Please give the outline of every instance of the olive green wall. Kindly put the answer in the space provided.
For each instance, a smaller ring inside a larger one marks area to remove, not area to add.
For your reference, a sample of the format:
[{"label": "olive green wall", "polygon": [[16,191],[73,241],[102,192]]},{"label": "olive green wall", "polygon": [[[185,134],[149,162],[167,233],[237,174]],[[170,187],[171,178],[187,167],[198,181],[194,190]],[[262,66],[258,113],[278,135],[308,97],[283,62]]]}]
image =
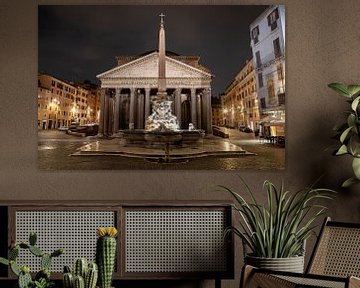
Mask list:
[{"label": "olive green wall", "polygon": [[[0,0],[0,95],[1,99],[0,114],[0,200],[25,200],[29,199],[50,200],[54,199],[77,200],[105,199],[110,200],[204,200],[230,199],[226,195],[204,189],[209,183],[224,184],[235,189],[239,183],[237,175],[241,175],[257,192],[259,198],[264,202],[265,196],[261,190],[262,180],[269,179],[278,184],[284,178],[287,188],[294,190],[310,184],[322,174],[325,173],[320,185],[339,190],[338,199],[330,204],[329,215],[338,220],[360,222],[360,186],[345,191],[339,188],[340,184],[351,172],[350,163],[346,157],[334,158],[325,149],[331,144],[332,126],[341,119],[346,106],[343,99],[328,89],[327,84],[331,82],[360,83],[360,4],[358,0],[294,0],[282,1],[286,6],[286,44],[287,126],[286,170],[282,172],[273,172],[241,171],[237,172],[185,171],[63,171],[46,172],[37,170],[37,125],[36,121],[37,105],[36,95],[37,89],[37,4],[124,4],[124,1],[99,0],[25,1]],[[176,4],[274,4],[267,1],[180,1]],[[236,281],[226,281],[225,287],[238,287],[239,272]],[[239,270],[241,265],[241,253],[235,252],[238,259],[236,269]],[[173,1],[148,1],[155,4],[171,4]],[[132,1],[127,4],[143,4],[148,2],[142,1]],[[205,282],[202,286],[211,286],[213,282]]]}]

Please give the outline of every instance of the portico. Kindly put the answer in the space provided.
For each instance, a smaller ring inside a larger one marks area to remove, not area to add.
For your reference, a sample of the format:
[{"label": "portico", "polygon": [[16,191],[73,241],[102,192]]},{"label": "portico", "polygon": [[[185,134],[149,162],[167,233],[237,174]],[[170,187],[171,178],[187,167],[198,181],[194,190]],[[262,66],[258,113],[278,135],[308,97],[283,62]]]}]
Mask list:
[{"label": "portico", "polygon": [[[125,56],[117,57],[118,66],[97,76],[101,82],[101,105],[99,129],[99,134],[110,136],[116,134],[119,130],[130,129],[144,129],[146,119],[151,114],[152,108],[151,99],[158,93],[158,68],[159,54],[156,50],[145,55],[135,56]],[[167,51],[165,59],[166,65],[166,88],[167,94],[172,96],[173,102],[173,110],[179,122],[181,129],[188,129],[190,123],[192,123],[196,129],[203,129],[207,133],[211,133],[211,82],[212,76],[209,70],[202,66],[198,63],[200,58],[196,56],[181,56]]]}]

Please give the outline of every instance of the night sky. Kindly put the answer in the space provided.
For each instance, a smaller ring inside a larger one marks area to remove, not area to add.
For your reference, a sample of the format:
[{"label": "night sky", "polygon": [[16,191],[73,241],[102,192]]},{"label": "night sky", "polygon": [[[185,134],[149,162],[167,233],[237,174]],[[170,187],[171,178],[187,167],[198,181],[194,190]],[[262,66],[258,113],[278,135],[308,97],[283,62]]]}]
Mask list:
[{"label": "night sky", "polygon": [[138,5],[124,6],[60,6],[39,6],[38,15],[39,72],[47,73],[64,80],[79,82],[86,80],[98,84],[97,75],[116,66],[115,56],[126,55],[136,55],[158,49],[158,33],[160,17],[158,16],[162,11],[165,15],[166,49],[181,55],[200,55],[200,64],[210,69],[215,77],[212,82],[213,96],[223,93],[226,87],[251,55],[249,32],[249,25],[268,7],[259,5],[249,6],[242,5],[230,6],[182,6],[178,5],[168,6],[150,6]]}]

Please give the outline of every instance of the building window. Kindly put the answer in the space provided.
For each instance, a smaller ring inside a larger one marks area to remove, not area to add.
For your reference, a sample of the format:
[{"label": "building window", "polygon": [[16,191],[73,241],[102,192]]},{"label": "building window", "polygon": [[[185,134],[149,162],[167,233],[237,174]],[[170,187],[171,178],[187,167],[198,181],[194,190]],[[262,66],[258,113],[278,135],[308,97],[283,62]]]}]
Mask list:
[{"label": "building window", "polygon": [[285,105],[285,93],[282,93],[278,94],[278,101],[279,105]]},{"label": "building window", "polygon": [[277,20],[279,17],[278,8],[275,9],[269,14],[267,18],[268,22],[268,26],[272,27],[271,28],[271,31],[275,30],[277,27]]},{"label": "building window", "polygon": [[283,79],[284,81],[283,68],[282,70],[282,66],[281,64],[277,66],[277,70],[278,80],[282,81]]},{"label": "building window", "polygon": [[55,82],[56,81],[52,80],[52,86],[55,86]]},{"label": "building window", "polygon": [[262,64],[261,62],[260,51],[258,51],[254,54],[256,55],[256,60],[257,68],[260,68]]},{"label": "building window", "polygon": [[261,108],[264,109],[266,108],[266,102],[265,98],[261,98],[260,101]]},{"label": "building window", "polygon": [[258,75],[258,79],[259,87],[263,87],[264,86],[263,81],[263,77],[262,73],[259,73]]},{"label": "building window", "polygon": [[273,42],[274,52],[275,58],[277,58],[281,56],[281,51],[279,38],[276,38]]},{"label": "building window", "polygon": [[251,33],[251,37],[254,41],[254,44],[258,43],[259,39],[258,41],[259,31],[259,26],[256,26],[256,27],[252,29]]}]

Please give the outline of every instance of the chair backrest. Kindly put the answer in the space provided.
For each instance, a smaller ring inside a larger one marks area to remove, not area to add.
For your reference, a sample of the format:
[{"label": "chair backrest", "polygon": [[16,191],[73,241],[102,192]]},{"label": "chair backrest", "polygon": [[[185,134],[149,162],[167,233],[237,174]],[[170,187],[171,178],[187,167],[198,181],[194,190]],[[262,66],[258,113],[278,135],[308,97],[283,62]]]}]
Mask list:
[{"label": "chair backrest", "polygon": [[337,276],[353,276],[360,277],[360,223],[351,223],[333,222],[330,218],[326,218],[322,228],[312,256],[307,269],[307,273],[322,275]]}]

